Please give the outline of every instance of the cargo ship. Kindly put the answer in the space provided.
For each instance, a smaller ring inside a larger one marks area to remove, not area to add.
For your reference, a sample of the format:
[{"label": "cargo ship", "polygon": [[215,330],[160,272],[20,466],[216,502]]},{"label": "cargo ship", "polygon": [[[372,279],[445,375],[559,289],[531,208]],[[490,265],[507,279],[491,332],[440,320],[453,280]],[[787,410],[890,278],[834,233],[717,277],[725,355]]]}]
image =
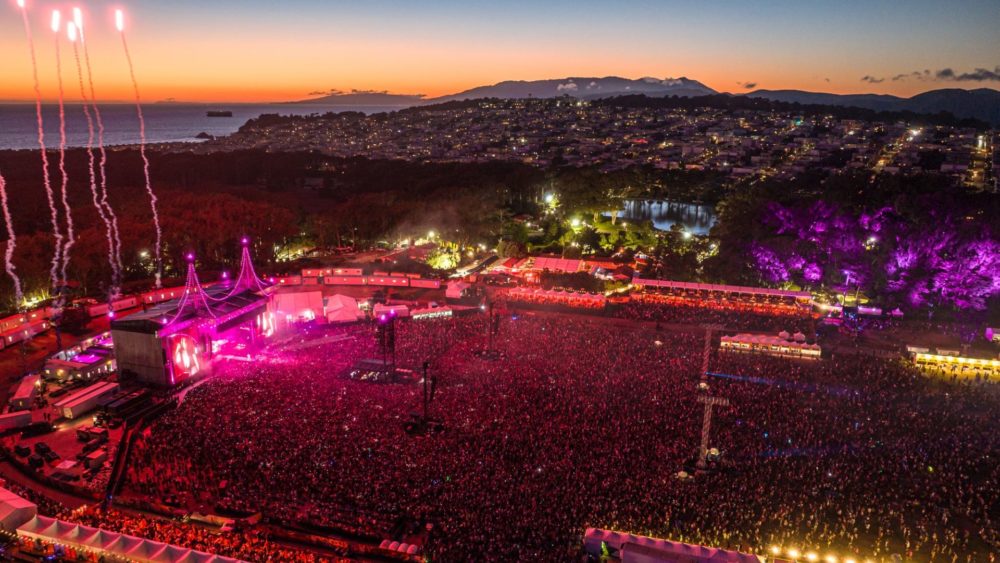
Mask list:
[{"label": "cargo ship", "polygon": [[224,110],[210,110],[206,113],[208,117],[233,117],[232,111]]}]

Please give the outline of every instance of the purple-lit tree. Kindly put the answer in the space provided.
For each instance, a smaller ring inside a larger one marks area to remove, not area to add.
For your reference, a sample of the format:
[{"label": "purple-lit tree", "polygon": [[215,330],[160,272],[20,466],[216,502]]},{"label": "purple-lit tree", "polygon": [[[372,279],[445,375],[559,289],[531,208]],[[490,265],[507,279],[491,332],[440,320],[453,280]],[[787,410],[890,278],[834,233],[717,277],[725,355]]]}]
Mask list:
[{"label": "purple-lit tree", "polygon": [[767,205],[762,222],[767,233],[745,246],[748,257],[762,279],[773,284],[793,283],[807,287],[825,287],[846,291],[845,282],[876,296],[883,305],[900,305],[912,307],[935,306],[951,307],[962,310],[983,310],[990,298],[1000,296],[1000,243],[993,232],[974,221],[954,219],[956,213],[934,208],[920,223],[903,218],[890,207],[882,207],[872,211],[850,212],[822,200],[807,205],[789,206],[773,203]]}]

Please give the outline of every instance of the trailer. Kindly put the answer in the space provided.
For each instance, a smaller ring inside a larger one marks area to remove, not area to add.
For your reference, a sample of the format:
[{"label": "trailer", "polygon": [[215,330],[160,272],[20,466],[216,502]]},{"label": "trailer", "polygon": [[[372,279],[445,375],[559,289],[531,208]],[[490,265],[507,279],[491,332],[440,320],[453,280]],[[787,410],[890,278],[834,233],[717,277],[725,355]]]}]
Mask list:
[{"label": "trailer", "polygon": [[418,288],[439,289],[441,286],[441,280],[435,279],[414,279],[410,278],[410,287]]},{"label": "trailer", "polygon": [[112,396],[118,391],[119,385],[113,382],[101,382],[84,388],[73,393],[60,400],[53,405],[56,416],[68,419],[74,419],[89,412],[95,408],[103,401]]},{"label": "trailer", "polygon": [[395,287],[409,287],[411,279],[404,276],[380,275],[374,275],[367,278],[366,285],[371,285]]},{"label": "trailer", "polygon": [[112,311],[118,311],[138,307],[140,304],[140,298],[137,296],[124,296],[112,302],[110,305]]},{"label": "trailer", "polygon": [[181,297],[183,295],[185,288],[184,286],[177,286],[179,287],[168,288],[164,288],[143,293],[139,297],[140,302],[148,305],[162,302]]},{"label": "trailer", "polygon": [[95,303],[93,304],[87,305],[85,309],[88,317],[92,318],[107,315],[110,310],[108,303]]},{"label": "trailer", "polygon": [[354,276],[339,275],[335,276],[324,276],[323,281],[324,285],[356,285],[358,286],[366,284],[366,278],[359,276]]},{"label": "trailer", "polygon": [[321,278],[327,276],[363,276],[363,271],[359,268],[326,268],[322,269],[303,269],[300,275],[304,278]]},{"label": "trailer", "polygon": [[32,424],[32,415],[30,411],[18,411],[2,414],[0,414],[0,431],[22,428]]},{"label": "trailer", "polygon": [[103,449],[99,449],[88,453],[84,459],[84,463],[87,468],[91,470],[94,470],[102,467],[108,458],[107,452]]},{"label": "trailer", "polygon": [[135,390],[135,391],[118,393],[111,397],[101,405],[107,414],[113,416],[121,416],[148,403],[151,397],[150,391],[146,389]]},{"label": "trailer", "polygon": [[9,400],[10,410],[15,411],[26,410],[30,409],[38,392],[40,376],[39,374],[31,374],[21,379],[16,390]]},{"label": "trailer", "polygon": [[0,333],[5,333],[14,330],[27,322],[27,316],[19,313],[0,319]]},{"label": "trailer", "polygon": [[39,334],[48,330],[51,326],[50,320],[44,319],[38,319],[38,320],[26,323],[14,329],[1,334],[0,337],[3,340],[4,348],[26,341]]}]

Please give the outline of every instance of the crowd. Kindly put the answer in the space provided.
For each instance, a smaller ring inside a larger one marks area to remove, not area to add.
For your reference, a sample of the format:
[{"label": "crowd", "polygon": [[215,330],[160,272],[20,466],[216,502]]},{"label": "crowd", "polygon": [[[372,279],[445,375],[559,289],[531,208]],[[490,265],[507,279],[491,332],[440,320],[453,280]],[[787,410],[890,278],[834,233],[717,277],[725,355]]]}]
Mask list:
[{"label": "crowd", "polygon": [[552,305],[580,309],[603,310],[608,302],[604,295],[570,291],[549,290],[520,287],[512,289],[502,292],[502,298],[508,302],[518,304],[547,306]]},{"label": "crowd", "polygon": [[651,293],[635,293],[618,311],[617,316],[631,319],[679,324],[715,324],[722,325],[731,330],[747,330],[772,332],[787,331],[791,333],[800,332],[811,335],[816,331],[815,318],[809,310],[795,305],[774,303],[758,302],[736,299],[727,300],[701,299]]},{"label": "crowd", "polygon": [[424,553],[438,561],[501,560],[562,561],[579,558],[582,530],[594,526],[764,554],[772,544],[884,560],[894,553],[934,561],[987,561],[1000,547],[996,517],[1000,479],[997,389],[923,378],[902,362],[850,356],[809,363],[762,356],[721,354],[712,359],[712,393],[728,398],[731,406],[717,408],[712,443],[722,451],[722,470],[683,482],[674,476],[696,456],[703,410],[696,399],[703,352],[704,332],[661,332],[647,325],[622,326],[621,322],[543,313],[504,319],[495,342],[499,360],[476,354],[487,345],[485,317],[400,322],[396,339],[397,365],[417,369],[427,359],[438,382],[430,414],[444,423],[445,431],[415,438],[404,432],[404,424],[421,405],[421,386],[358,382],[339,375],[357,359],[377,356],[374,334],[369,327],[339,328],[351,338],[299,351],[276,353],[262,361],[221,363],[216,376],[192,391],[137,444],[125,493],[169,500],[188,508],[260,511],[268,521],[328,526],[357,536],[404,541],[395,525],[404,517],[431,529]]}]

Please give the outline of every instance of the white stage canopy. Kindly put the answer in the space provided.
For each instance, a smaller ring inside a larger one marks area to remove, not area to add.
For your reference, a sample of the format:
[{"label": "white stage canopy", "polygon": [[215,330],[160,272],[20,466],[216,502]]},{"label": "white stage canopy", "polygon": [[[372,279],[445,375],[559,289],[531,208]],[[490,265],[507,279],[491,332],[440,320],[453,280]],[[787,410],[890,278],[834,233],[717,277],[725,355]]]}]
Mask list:
[{"label": "white stage canopy", "polygon": [[143,563],[238,563],[242,560],[210,554],[138,537],[121,534],[43,516],[35,516],[17,529],[18,536],[78,549],[92,551],[110,556]]}]

